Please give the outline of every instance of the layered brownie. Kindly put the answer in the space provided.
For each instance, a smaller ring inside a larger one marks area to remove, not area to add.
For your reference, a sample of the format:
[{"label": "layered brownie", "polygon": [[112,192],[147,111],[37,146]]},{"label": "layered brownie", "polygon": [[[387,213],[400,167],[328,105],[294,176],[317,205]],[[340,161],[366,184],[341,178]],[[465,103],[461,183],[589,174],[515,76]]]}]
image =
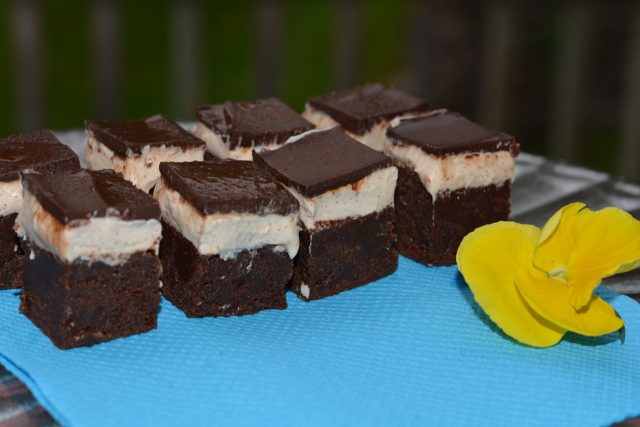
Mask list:
[{"label": "layered brownie", "polygon": [[206,147],[204,142],[185,130],[176,123],[161,115],[157,115],[143,120],[117,121],[93,120],[86,121],[85,126],[87,134],[86,147],[86,164],[90,170],[113,169],[137,187],[145,191],[150,191],[160,178],[159,163],[168,161],[181,162],[203,160]]},{"label": "layered brownie", "polygon": [[155,329],[160,298],[160,282],[161,266],[158,255],[162,229],[158,204],[150,195],[136,188],[110,170],[94,171],[81,170],[71,174],[46,176],[27,175],[23,178],[24,194],[23,208],[17,220],[31,250],[31,254],[25,266],[23,291],[21,297],[21,311],[60,348],[84,346]]},{"label": "layered brownie", "polygon": [[314,126],[280,100],[273,98],[242,102],[234,102],[228,101],[222,104],[202,106],[197,111],[198,123],[194,133],[206,142],[208,150],[213,156],[221,159],[252,160],[252,150],[260,151],[276,149],[288,142],[293,138],[305,132],[312,130]]},{"label": "layered brownie", "polygon": [[510,199],[511,185],[514,178],[515,158],[520,148],[513,137],[502,132],[486,129],[455,113],[444,112],[427,117],[404,120],[397,126],[388,130],[389,143],[387,152],[399,167],[399,175],[395,198],[396,212],[396,230],[398,234],[398,248],[401,254],[427,265],[443,265],[455,263],[455,256],[460,242],[465,235],[482,225],[508,219],[510,211]]},{"label": "layered brownie", "polygon": [[26,259],[21,243],[14,229],[15,220],[22,207],[22,193],[21,174],[25,172],[44,174],[57,173],[68,171],[74,171],[80,168],[79,160],[73,151],[67,146],[62,144],[51,131],[42,130],[19,135],[14,135],[0,140],[0,289],[16,288],[22,286],[22,276],[23,266]]},{"label": "layered brownie", "polygon": [[429,106],[426,101],[401,91],[387,88],[379,84],[370,84],[342,91],[333,92],[325,95],[312,98],[307,102],[303,116],[320,129],[324,129],[339,126],[355,139],[378,151],[384,151],[386,143],[385,133],[391,122],[400,118],[405,118],[426,112]]},{"label": "layered brownie", "polygon": [[297,221],[299,204],[282,185],[247,161],[226,160],[213,162],[163,163],[160,167],[162,178],[155,190],[155,196],[160,204],[163,220],[163,237],[160,252],[164,270],[162,291],[165,297],[191,317],[240,315],[251,314],[266,309],[286,309],[286,288],[292,274],[292,260],[298,251],[299,242]]},{"label": "layered brownie", "polygon": [[395,248],[394,217],[394,193],[397,177],[397,170],[386,156],[354,140],[338,128],[308,134],[296,143],[287,145],[277,150],[254,153],[254,163],[266,170],[287,187],[300,203],[300,249],[295,262],[291,288],[303,300],[313,300],[336,294],[365,284],[385,276],[395,271],[397,267],[397,252]]}]

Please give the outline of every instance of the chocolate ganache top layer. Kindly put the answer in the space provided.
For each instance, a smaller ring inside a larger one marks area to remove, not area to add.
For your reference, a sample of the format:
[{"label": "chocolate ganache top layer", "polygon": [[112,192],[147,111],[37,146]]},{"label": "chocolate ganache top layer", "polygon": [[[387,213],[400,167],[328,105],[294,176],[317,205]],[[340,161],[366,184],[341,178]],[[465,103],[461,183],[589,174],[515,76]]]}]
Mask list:
[{"label": "chocolate ganache top layer", "polygon": [[156,115],[145,119],[122,121],[98,120],[87,120],[84,125],[88,133],[101,143],[105,145],[120,157],[127,157],[129,153],[140,154],[146,146],[156,147],[163,146],[181,147],[185,149],[195,147],[204,147],[205,143],[177,124],[163,115]]},{"label": "chocolate ganache top layer", "polygon": [[298,202],[285,188],[264,171],[259,169],[251,161],[223,160],[214,160],[205,162],[192,162],[180,163],[176,162],[160,163],[160,169],[163,181],[170,187],[176,191],[189,203],[202,214],[207,215],[218,213],[252,213],[260,215],[273,214],[288,215],[297,211],[298,207]]},{"label": "chocolate ganache top layer", "polygon": [[329,130],[311,133],[297,142],[286,145],[276,150],[253,153],[254,162],[259,166],[265,169],[277,179],[286,185],[295,189],[306,197],[312,197],[342,186],[354,183],[370,174],[376,170],[391,166],[390,158],[360,143],[346,134],[340,128],[333,128]]},{"label": "chocolate ganache top layer", "polygon": [[398,126],[388,129],[387,134],[392,144],[400,145],[404,144],[417,146],[427,153],[439,156],[469,152],[492,152],[510,150],[514,156],[518,154],[519,146],[514,137],[505,133],[488,129],[474,123],[457,113],[446,112],[425,117],[403,120]]},{"label": "chocolate ganache top layer", "polygon": [[67,224],[72,221],[100,217],[116,217],[125,220],[143,220],[160,218],[160,211],[158,203],[148,194],[121,178],[112,170],[91,171],[87,170],[80,170],[74,173],[43,176],[28,174],[23,177],[23,187],[34,196],[47,212],[54,216],[61,224]]},{"label": "chocolate ganache top layer", "polygon": [[274,143],[279,144],[283,143],[289,138],[314,128],[315,127],[287,105],[275,98],[269,98],[250,101],[228,101],[222,104],[202,106],[196,112],[198,120],[223,138],[223,141],[228,142],[231,149],[238,147],[251,147]]},{"label": "chocolate ganache top layer", "polygon": [[311,98],[308,102],[312,107],[329,115],[345,129],[358,135],[362,135],[371,129],[376,124],[386,120],[391,120],[396,117],[405,114],[425,112],[430,107],[425,100],[395,89],[388,89],[379,84],[368,84],[366,85]]},{"label": "chocolate ganache top layer", "polygon": [[21,173],[27,171],[33,173],[47,174],[78,170],[80,165],[77,155],[67,146],[61,143],[50,130],[39,130],[23,134],[14,135],[0,139],[0,181],[7,182],[19,179]]}]

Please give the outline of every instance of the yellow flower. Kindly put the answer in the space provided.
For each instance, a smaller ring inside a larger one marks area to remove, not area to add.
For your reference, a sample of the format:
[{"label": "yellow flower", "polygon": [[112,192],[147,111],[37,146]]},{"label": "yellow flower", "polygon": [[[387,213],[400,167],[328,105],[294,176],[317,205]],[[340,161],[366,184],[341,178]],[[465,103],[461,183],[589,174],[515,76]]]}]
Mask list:
[{"label": "yellow flower", "polygon": [[623,210],[608,208],[595,212],[588,209],[581,203],[574,203],[564,207],[554,214],[540,231],[537,227],[510,222],[499,222],[478,228],[463,239],[457,254],[458,267],[472,291],[476,300],[488,316],[508,335],[522,343],[538,347],[547,347],[558,343],[567,331],[589,336],[597,336],[614,332],[622,328],[624,323],[610,305],[593,293],[603,278],[640,267],[640,223]]}]

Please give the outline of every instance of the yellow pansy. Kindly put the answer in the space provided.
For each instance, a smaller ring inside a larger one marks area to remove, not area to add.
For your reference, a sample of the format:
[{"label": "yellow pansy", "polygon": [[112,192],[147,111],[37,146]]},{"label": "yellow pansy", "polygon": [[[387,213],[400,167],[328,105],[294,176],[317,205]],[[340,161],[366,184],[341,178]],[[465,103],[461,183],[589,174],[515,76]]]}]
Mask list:
[{"label": "yellow pansy", "polygon": [[544,226],[534,255],[533,263],[537,268],[553,277],[562,277],[570,286],[569,294],[572,306],[578,310],[588,304],[592,293],[603,279],[612,275],[632,270],[640,265],[640,223],[625,211],[615,208],[606,208],[595,212],[585,207],[584,203],[572,203],[559,210]]},{"label": "yellow pansy", "polygon": [[582,203],[574,203],[564,207],[554,214],[541,230],[533,226],[504,221],[480,227],[463,239],[457,254],[458,267],[471,289],[477,302],[491,319],[508,335],[522,343],[538,347],[547,347],[558,343],[567,331],[589,336],[598,336],[620,330],[624,324],[612,307],[593,292],[604,277],[630,270],[640,265],[640,223],[622,210],[610,208],[595,212],[588,209]]}]

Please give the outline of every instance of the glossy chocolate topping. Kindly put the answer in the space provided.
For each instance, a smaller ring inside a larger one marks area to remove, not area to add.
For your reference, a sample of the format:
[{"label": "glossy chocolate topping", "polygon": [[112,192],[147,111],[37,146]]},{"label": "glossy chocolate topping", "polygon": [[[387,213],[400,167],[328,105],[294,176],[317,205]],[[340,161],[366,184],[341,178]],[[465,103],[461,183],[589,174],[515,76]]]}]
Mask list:
[{"label": "glossy chocolate topping", "polygon": [[20,178],[20,172],[27,171],[44,174],[76,170],[80,168],[78,157],[69,147],[61,143],[50,130],[39,130],[28,133],[10,136],[0,140],[0,181],[14,181]]},{"label": "glossy chocolate topping", "polygon": [[289,138],[314,128],[315,127],[287,105],[275,98],[269,98],[252,101],[240,102],[228,101],[222,104],[203,106],[198,109],[196,113],[198,120],[222,137],[224,141],[228,141],[231,149],[239,146],[246,147],[258,146],[273,143],[283,143]]},{"label": "glossy chocolate topping", "polygon": [[395,89],[387,89],[379,84],[368,84],[356,88],[330,93],[326,95],[311,98],[308,102],[312,107],[329,115],[344,128],[356,134],[361,135],[367,132],[376,124],[386,120],[390,120],[400,115],[427,111],[429,106],[425,100]]},{"label": "glossy chocolate topping", "polygon": [[62,174],[52,175],[45,177],[31,174],[23,176],[23,187],[33,195],[47,211],[63,224],[67,224],[72,221],[100,217],[117,217],[125,220],[152,219],[160,219],[160,210],[156,201],[149,195],[118,176],[114,171],[110,170],[91,171],[87,170],[82,170],[69,174]]},{"label": "glossy chocolate topping", "polygon": [[297,142],[282,147],[274,151],[253,152],[254,162],[260,167],[264,168],[275,177],[286,185],[294,188],[306,197],[312,197],[342,186],[356,182],[374,171],[391,165],[390,159],[382,154],[360,143],[346,134],[340,128],[334,128],[329,130],[311,133]]},{"label": "glossy chocolate topping", "polygon": [[265,172],[259,169],[251,162],[245,161],[225,160],[221,161],[177,163],[160,163],[160,169],[163,181],[175,190],[197,210],[206,215],[218,213],[253,213],[261,215],[272,214],[288,215],[297,211],[298,207],[298,202],[285,188]]},{"label": "glossy chocolate topping", "polygon": [[156,115],[146,119],[125,121],[87,120],[84,124],[88,134],[93,135],[96,140],[105,145],[120,157],[127,157],[129,152],[140,154],[145,147],[171,146],[178,146],[186,149],[194,147],[203,147],[205,143],[163,115]]},{"label": "glossy chocolate topping", "polygon": [[403,144],[414,145],[420,148],[426,153],[441,156],[466,152],[489,152],[510,150],[514,156],[518,153],[519,147],[513,136],[498,131],[487,129],[470,121],[457,113],[443,113],[427,117],[404,120],[397,127],[391,128],[387,131],[387,135],[393,144]]}]

